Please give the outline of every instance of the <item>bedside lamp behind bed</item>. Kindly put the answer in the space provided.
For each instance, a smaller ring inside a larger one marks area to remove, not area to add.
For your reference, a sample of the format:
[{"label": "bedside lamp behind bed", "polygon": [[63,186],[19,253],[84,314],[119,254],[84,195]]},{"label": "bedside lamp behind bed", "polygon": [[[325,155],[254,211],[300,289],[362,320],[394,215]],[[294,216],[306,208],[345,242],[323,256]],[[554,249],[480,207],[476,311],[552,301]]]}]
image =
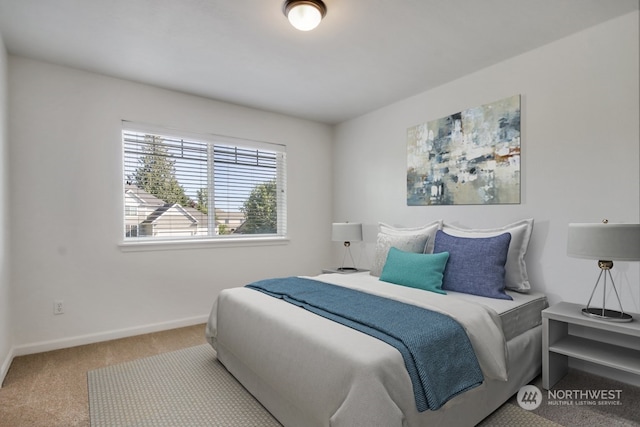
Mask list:
[{"label": "bedside lamp behind bed", "polygon": [[[332,223],[332,241],[342,241],[345,248],[342,261],[342,265],[336,270],[343,272],[352,272],[357,271],[353,257],[350,250],[350,243],[356,241],[362,241],[362,223],[352,223],[347,222],[343,223]],[[345,259],[348,253],[353,267],[345,267]]]}]

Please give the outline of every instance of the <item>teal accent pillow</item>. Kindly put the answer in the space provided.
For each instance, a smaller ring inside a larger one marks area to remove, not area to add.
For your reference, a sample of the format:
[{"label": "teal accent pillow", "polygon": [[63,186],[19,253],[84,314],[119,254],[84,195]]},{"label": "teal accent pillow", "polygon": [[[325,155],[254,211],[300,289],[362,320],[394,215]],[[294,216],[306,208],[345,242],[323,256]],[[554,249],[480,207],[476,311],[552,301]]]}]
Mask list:
[{"label": "teal accent pillow", "polygon": [[443,252],[436,254],[424,254],[402,251],[392,246],[389,250],[386,261],[382,270],[379,280],[395,284],[424,290],[442,294],[447,294],[442,289],[443,275],[449,256],[448,252]]}]

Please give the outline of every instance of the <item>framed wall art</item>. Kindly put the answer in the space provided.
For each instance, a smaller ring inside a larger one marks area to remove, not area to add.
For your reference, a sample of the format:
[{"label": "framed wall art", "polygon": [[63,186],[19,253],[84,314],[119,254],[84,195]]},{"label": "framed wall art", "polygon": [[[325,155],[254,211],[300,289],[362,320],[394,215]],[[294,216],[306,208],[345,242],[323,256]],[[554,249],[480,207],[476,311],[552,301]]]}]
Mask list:
[{"label": "framed wall art", "polygon": [[439,205],[514,204],[520,203],[521,115],[521,98],[519,94],[492,103],[469,109],[407,129],[407,205],[412,206]]}]

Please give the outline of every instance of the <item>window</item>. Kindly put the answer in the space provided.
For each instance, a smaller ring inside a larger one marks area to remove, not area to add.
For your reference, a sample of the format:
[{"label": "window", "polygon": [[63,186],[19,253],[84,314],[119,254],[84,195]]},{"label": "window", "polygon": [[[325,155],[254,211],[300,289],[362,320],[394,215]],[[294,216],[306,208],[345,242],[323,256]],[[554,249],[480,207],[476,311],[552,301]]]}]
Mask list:
[{"label": "window", "polygon": [[127,223],[125,233],[126,231],[126,237],[137,237],[138,230],[137,229],[138,226],[136,225],[130,225],[128,224]]},{"label": "window", "polygon": [[286,155],[285,146],[212,135],[177,135],[173,132],[161,131],[123,122],[124,180],[124,216],[123,232],[125,242],[196,239],[224,239],[263,236],[282,237],[286,236]]}]

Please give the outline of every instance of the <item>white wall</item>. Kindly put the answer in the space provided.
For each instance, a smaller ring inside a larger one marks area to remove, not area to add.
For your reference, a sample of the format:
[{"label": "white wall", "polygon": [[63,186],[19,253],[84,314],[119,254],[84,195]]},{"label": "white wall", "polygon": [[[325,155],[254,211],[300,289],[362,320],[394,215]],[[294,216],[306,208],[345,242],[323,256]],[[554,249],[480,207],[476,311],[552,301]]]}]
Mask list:
[{"label": "white wall", "polygon": [[[9,353],[23,354],[203,321],[219,289],[270,276],[317,273],[320,268],[339,263],[343,246],[328,243],[331,220],[365,222],[367,243],[353,247],[359,267],[370,262],[377,221],[401,225],[419,225],[438,218],[471,227],[497,226],[529,216],[537,220],[527,260],[533,287],[548,294],[552,303],[563,300],[585,303],[596,276],[596,264],[565,256],[567,222],[597,221],[605,217],[615,222],[640,222],[639,48],[638,11],[337,126],[332,140],[332,129],[328,126],[12,56],[7,56],[0,42],[0,151],[5,153],[0,164],[0,199],[9,212],[0,214],[0,364]],[[195,132],[215,133],[287,144],[289,163],[289,227],[291,243],[281,246],[220,248],[123,253],[118,247],[122,212],[120,122],[125,119]],[[522,204],[505,206],[464,206],[406,207],[406,128],[518,93],[522,95],[523,165]],[[615,277],[624,294],[626,309],[640,312],[640,266],[616,262]],[[64,299],[66,314],[53,316],[53,299]],[[9,90],[9,122],[4,119]],[[11,247],[11,271],[6,259]],[[8,89],[4,69],[8,60]]]},{"label": "white wall", "polygon": [[[531,217],[535,219],[534,231],[527,258],[529,275],[534,288],[547,293],[551,303],[563,300],[586,304],[598,273],[596,262],[568,258],[566,254],[567,223],[572,222],[598,222],[607,217],[611,222],[640,222],[639,48],[639,15],[636,11],[460,79],[337,126],[334,144],[334,220],[363,221],[369,243],[353,246],[359,266],[366,266],[372,260],[377,221],[408,226],[418,226],[439,218],[463,226],[479,228],[503,225],[519,219]],[[407,207],[406,202],[406,128],[516,94],[522,94],[522,202],[518,205]],[[614,271],[614,279],[622,291],[625,309],[640,312],[640,264],[617,262]]]},{"label": "white wall", "polygon": [[0,386],[8,370],[12,356],[12,339],[11,298],[9,270],[10,261],[9,240],[9,221],[7,208],[9,200],[8,191],[9,187],[8,178],[8,141],[7,118],[8,95],[7,90],[7,55],[3,41],[0,36]]},{"label": "white wall", "polygon": [[[17,355],[205,321],[217,293],[224,288],[243,285],[259,278],[300,274],[317,274],[330,258],[332,128],[325,125],[192,96],[9,55],[11,171],[10,215],[11,233],[14,339]],[[147,252],[122,252],[119,248],[122,226],[121,119],[175,128],[198,133],[211,133],[286,144],[288,156],[288,226],[290,241],[287,245],[172,250]],[[53,316],[53,299],[64,299],[65,314]]]}]

